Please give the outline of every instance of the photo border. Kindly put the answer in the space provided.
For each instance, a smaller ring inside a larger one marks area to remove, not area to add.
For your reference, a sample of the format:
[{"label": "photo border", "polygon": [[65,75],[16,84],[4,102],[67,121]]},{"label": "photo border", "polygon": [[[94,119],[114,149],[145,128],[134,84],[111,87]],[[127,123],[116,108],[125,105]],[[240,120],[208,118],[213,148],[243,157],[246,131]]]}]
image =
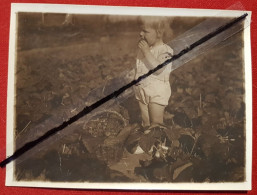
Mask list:
[{"label": "photo border", "polygon": [[[215,17],[234,16],[234,14],[242,13],[242,14],[247,12],[249,14],[248,18],[251,18],[251,12],[247,11],[232,11],[201,9],[185,9],[138,7],[114,6],[98,6],[54,4],[36,4],[16,3],[12,5],[11,14],[10,33],[9,52],[8,78],[7,101],[7,135],[6,133],[7,139],[6,156],[11,156],[14,152],[14,135],[13,133],[14,125],[15,88],[15,70],[16,56],[17,16],[17,12],[33,12],[56,13],[91,14],[130,15],[183,16]],[[251,190],[252,144],[252,84],[251,61],[250,27],[251,26],[247,26],[244,30],[244,67],[245,79],[246,129],[246,147],[245,182],[241,182],[209,183],[114,183],[70,182],[60,182],[42,182],[38,181],[34,182],[16,181],[14,179],[14,162],[9,163],[6,168],[6,186],[46,187],[63,188],[96,189],[116,189],[139,190]],[[220,11],[221,11],[227,15],[216,15]]]}]

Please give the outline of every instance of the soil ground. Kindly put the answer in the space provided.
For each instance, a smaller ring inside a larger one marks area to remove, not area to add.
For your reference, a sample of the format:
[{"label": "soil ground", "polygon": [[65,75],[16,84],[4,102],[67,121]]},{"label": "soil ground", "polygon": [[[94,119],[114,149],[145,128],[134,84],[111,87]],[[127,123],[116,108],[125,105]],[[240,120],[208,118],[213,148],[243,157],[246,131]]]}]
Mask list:
[{"label": "soil ground", "polygon": [[[152,155],[134,155],[127,152],[123,145],[119,146],[122,150],[116,148],[110,149],[99,149],[99,154],[94,153],[109,135],[116,136],[125,126],[129,127],[141,123],[140,114],[138,106],[132,94],[123,100],[105,109],[119,113],[123,117],[111,119],[106,119],[109,126],[107,133],[91,121],[91,126],[81,121],[72,126],[75,133],[57,141],[45,150],[30,158],[30,162],[26,160],[19,164],[16,173],[17,178],[21,180],[80,181],[131,181],[135,182],[160,181],[174,182],[179,181],[212,181],[240,181],[244,180],[245,133],[244,84],[242,54],[243,43],[241,33],[229,40],[187,63],[177,70],[171,73],[170,80],[172,92],[169,104],[165,111],[165,124],[173,133],[178,135],[180,154],[171,161],[151,167],[147,165],[150,171],[143,170],[144,174],[135,174],[135,167],[141,167],[139,160],[152,160]],[[44,132],[77,113],[85,106],[103,97],[103,91],[112,91],[120,86],[121,82],[115,80],[134,67],[136,56],[139,26],[137,22],[128,22],[124,27],[124,22],[113,23],[94,31],[91,23],[86,26],[73,25],[69,26],[55,25],[50,26],[38,25],[33,26],[19,25],[16,76],[16,143],[17,147],[29,140],[33,140]],[[202,19],[185,20],[178,18],[171,24],[174,38],[199,23]],[[89,126],[94,130],[94,136],[86,130]],[[102,116],[93,118],[100,124],[99,120],[104,120]],[[167,175],[167,170],[173,170],[172,177]],[[109,162],[111,152],[115,162]],[[179,176],[175,181],[174,174],[177,170]],[[20,20],[20,24],[24,24],[25,15]],[[41,161],[37,167],[31,163]],[[60,171],[61,158],[63,163]],[[121,118],[126,122],[120,122]],[[195,173],[198,168],[200,172]]]}]

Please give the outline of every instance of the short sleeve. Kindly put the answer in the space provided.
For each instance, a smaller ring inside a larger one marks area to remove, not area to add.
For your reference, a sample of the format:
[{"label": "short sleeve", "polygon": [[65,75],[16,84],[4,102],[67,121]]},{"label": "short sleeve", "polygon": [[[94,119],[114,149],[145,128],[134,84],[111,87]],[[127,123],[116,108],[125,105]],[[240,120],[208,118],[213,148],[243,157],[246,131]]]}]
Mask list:
[{"label": "short sleeve", "polygon": [[173,51],[168,45],[164,45],[164,46],[161,50],[158,56],[157,57],[158,60],[162,63],[166,61],[166,60],[171,58],[173,55]]}]

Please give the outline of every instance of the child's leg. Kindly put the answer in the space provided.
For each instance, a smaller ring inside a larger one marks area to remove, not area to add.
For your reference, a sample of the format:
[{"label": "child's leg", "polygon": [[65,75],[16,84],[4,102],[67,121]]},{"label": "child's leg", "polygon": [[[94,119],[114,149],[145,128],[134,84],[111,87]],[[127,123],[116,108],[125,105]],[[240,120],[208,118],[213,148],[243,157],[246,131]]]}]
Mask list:
[{"label": "child's leg", "polygon": [[142,125],[143,127],[150,126],[150,121],[149,114],[148,105],[144,104],[143,103],[139,101],[139,106],[141,111],[142,121]]},{"label": "child's leg", "polygon": [[163,124],[164,112],[165,107],[166,106],[155,103],[150,103],[149,106],[149,113],[151,124]]}]

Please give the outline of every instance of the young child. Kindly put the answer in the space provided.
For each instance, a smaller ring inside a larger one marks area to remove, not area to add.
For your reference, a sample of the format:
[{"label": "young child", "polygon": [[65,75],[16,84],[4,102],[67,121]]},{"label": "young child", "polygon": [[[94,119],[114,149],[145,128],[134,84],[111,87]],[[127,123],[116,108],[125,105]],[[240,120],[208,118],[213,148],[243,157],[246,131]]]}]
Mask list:
[{"label": "young child", "polygon": [[[164,67],[140,82],[134,88],[135,96],[138,101],[141,112],[142,120],[142,126],[145,128],[157,124],[163,124],[164,110],[168,103],[171,93],[170,85],[169,81],[169,77],[171,70],[171,64],[169,64]],[[136,61],[136,66],[135,77],[136,79],[140,76],[148,72],[149,70],[154,68],[168,59],[173,55],[173,50],[167,45],[163,43],[163,37],[165,26],[165,21],[153,19],[149,18],[151,19],[143,21],[142,29],[140,33],[140,40],[138,44],[139,49],[138,54]]]}]

